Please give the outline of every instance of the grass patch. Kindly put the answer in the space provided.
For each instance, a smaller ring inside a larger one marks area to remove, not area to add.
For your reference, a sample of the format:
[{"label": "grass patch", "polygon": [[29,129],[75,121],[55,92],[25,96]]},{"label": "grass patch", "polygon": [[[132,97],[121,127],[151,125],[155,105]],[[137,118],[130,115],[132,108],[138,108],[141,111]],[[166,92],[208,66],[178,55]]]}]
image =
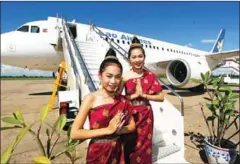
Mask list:
[{"label": "grass patch", "polygon": [[52,77],[30,77],[24,76],[26,77],[22,76],[2,76],[1,78],[0,76],[0,80],[51,80],[55,78]]}]

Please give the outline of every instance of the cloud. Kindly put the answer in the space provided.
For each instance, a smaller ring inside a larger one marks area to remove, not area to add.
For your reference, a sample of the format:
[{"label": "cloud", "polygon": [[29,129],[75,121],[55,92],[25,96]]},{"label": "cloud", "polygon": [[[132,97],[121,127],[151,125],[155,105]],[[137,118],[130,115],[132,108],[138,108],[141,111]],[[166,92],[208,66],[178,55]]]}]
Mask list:
[{"label": "cloud", "polygon": [[190,47],[194,46],[190,43],[189,43],[184,46],[186,47]]},{"label": "cloud", "polygon": [[201,40],[202,43],[213,43],[217,40],[206,39]]}]

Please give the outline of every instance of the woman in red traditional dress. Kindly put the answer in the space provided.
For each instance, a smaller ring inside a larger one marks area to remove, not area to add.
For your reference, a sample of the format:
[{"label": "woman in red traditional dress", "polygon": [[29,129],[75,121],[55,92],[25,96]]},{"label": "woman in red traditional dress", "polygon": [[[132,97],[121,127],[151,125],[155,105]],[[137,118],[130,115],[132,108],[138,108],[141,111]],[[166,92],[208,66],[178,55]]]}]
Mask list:
[{"label": "woman in red traditional dress", "polygon": [[162,93],[162,87],[154,73],[144,70],[145,52],[137,37],[134,37],[128,53],[128,57],[131,65],[131,70],[123,75],[123,83],[120,89],[120,93],[124,86],[125,88],[125,92],[128,98],[131,102],[133,111],[132,111],[136,126],[137,131],[136,131],[135,135],[129,134],[124,136],[125,143],[125,147],[126,159],[127,163],[136,164],[134,163],[148,164],[152,164],[152,146],[153,124],[154,119],[153,116],[153,112],[149,100],[154,101],[158,101],[160,102],[164,100],[164,97]]},{"label": "woman in red traditional dress", "polygon": [[[129,100],[124,96],[115,94],[120,84],[122,77],[122,66],[116,57],[116,54],[114,50],[110,49],[106,55],[105,60],[101,63],[99,73],[99,77],[103,88],[97,90],[97,91],[89,94],[85,97],[81,105],[79,112],[74,121],[71,132],[71,139],[78,140],[91,139],[88,149],[86,162],[93,164],[99,163],[112,164],[124,164],[124,153],[123,146],[120,139],[120,134],[130,133],[135,131],[135,123],[130,111],[129,108],[130,107]],[[90,125],[90,130],[84,129],[82,128],[88,115],[89,119]]]}]

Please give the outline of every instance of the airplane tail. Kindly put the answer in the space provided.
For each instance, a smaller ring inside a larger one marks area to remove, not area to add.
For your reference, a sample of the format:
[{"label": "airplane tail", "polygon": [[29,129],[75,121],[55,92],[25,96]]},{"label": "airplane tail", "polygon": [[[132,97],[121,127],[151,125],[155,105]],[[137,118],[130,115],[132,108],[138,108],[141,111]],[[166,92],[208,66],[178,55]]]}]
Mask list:
[{"label": "airplane tail", "polygon": [[237,50],[233,50],[229,51],[221,52],[223,47],[224,42],[225,30],[226,29],[221,29],[221,30],[215,43],[211,51],[207,56],[206,54],[206,58],[211,70],[215,69],[218,64],[224,60],[231,57],[239,56],[239,49]]},{"label": "airplane tail", "polygon": [[221,30],[216,41],[215,42],[213,47],[211,51],[211,53],[217,53],[221,52],[223,47],[225,34],[225,29],[221,29]]}]

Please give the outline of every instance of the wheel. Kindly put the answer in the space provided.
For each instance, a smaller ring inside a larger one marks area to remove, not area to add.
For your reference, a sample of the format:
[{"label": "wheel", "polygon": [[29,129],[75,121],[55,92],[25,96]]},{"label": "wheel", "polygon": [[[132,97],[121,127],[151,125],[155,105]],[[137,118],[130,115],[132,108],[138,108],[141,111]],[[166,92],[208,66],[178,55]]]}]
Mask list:
[{"label": "wheel", "polygon": [[202,83],[201,85],[191,88],[188,89],[192,92],[204,92],[205,90],[204,89],[204,85]]}]

